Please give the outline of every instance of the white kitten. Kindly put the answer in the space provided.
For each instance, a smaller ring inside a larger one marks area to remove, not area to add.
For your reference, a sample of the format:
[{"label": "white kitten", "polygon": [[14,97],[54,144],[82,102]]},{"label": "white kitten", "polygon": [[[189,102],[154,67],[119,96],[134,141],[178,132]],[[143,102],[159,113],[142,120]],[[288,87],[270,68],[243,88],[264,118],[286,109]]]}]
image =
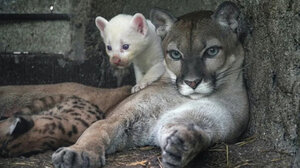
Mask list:
[{"label": "white kitten", "polygon": [[138,91],[144,88],[148,85],[155,81],[164,73],[163,58],[163,54],[161,46],[161,41],[160,37],[156,34],[155,30],[155,26],[141,14],[139,12],[133,16],[130,15],[120,14],[114,17],[108,22],[105,18],[98,16],[95,21],[97,26],[101,33],[101,35],[106,46],[106,51],[110,59],[111,65],[115,66],[121,69],[129,67],[133,63],[135,73],[136,81],[136,85],[132,89],[133,93]]}]

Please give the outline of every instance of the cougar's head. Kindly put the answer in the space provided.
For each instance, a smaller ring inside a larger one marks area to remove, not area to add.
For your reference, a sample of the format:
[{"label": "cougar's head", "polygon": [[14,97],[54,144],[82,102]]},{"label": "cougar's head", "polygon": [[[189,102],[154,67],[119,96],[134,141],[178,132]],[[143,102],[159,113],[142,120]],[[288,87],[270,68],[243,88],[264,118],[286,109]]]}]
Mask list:
[{"label": "cougar's head", "polygon": [[243,60],[243,51],[240,40],[244,32],[241,26],[240,12],[237,6],[233,3],[229,2],[225,2],[219,6],[215,12],[207,11],[202,11],[190,13],[180,17],[176,18],[165,11],[157,9],[153,9],[150,14],[151,21],[153,22],[156,27],[156,31],[163,39],[163,47],[165,58],[165,63],[167,71],[175,82],[178,89],[181,94],[195,99],[201,97],[210,95],[220,87],[228,80],[226,78],[231,70],[241,67]]}]

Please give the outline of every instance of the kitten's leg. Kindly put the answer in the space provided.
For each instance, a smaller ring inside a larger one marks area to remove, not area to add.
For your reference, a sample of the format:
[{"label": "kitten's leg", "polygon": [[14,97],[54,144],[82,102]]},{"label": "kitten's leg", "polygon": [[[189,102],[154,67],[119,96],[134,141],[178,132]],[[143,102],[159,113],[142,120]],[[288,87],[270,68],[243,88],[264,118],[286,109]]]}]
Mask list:
[{"label": "kitten's leg", "polygon": [[157,80],[164,74],[165,70],[165,68],[162,62],[159,62],[150,68],[141,80],[132,88],[131,92],[134,93],[135,93],[143,89]]},{"label": "kitten's leg", "polygon": [[141,80],[143,77],[143,75],[140,69],[140,68],[135,65],[133,65],[134,69],[134,70],[136,81],[137,84],[140,80],[141,82]]}]

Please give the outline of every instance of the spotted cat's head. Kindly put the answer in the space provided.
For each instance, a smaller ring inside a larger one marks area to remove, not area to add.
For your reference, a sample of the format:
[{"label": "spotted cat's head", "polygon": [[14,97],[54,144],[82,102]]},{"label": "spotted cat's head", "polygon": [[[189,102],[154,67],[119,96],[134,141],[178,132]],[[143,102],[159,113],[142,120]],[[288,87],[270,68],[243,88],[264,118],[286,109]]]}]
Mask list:
[{"label": "spotted cat's head", "polygon": [[109,21],[102,17],[98,16],[95,21],[97,26],[100,31],[101,35],[106,46],[106,52],[109,57],[110,63],[111,65],[121,69],[128,67],[132,62],[134,58],[142,53],[145,49],[149,43],[150,39],[149,34],[149,26],[155,27],[151,23],[147,21],[143,15],[138,13],[133,16],[129,15],[120,14],[114,17]]},{"label": "spotted cat's head", "polygon": [[151,20],[156,27],[156,31],[163,39],[163,47],[165,58],[165,64],[168,72],[171,77],[175,81],[179,91],[181,94],[196,99],[200,97],[206,96],[211,94],[225,84],[228,78],[230,72],[241,67],[244,57],[241,42],[242,37],[245,33],[242,22],[239,9],[233,2],[224,2],[219,6],[215,12],[207,11],[200,11],[187,14],[178,18],[174,17],[164,10],[156,9],[152,9],[150,16]]},{"label": "spotted cat's head", "polygon": [[[16,141],[16,138],[22,135],[31,129],[34,125],[34,123],[30,115],[25,115],[23,116],[16,116],[5,119],[0,121],[0,156],[6,156],[19,155],[17,154],[21,152],[17,150],[21,145],[21,144],[24,140],[23,138],[22,140],[18,139]],[[9,148],[13,150],[8,150]]]}]

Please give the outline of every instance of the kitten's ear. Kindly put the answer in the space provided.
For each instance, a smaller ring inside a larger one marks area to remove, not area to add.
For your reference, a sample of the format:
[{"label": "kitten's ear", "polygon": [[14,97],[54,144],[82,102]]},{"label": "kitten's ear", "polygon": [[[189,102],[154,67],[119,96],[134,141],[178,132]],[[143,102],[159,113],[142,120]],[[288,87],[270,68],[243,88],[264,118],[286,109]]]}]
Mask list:
[{"label": "kitten's ear", "polygon": [[31,117],[29,116],[16,116],[18,117],[13,117],[11,120],[11,125],[9,127],[9,135],[14,136],[18,136],[25,133],[31,129],[34,125],[34,124]]},{"label": "kitten's ear", "polygon": [[148,26],[145,18],[141,13],[136,13],[133,17],[131,23],[131,24],[134,29],[135,30],[139,33],[143,35],[146,35],[148,30]]},{"label": "kitten's ear", "polygon": [[104,30],[106,26],[108,23],[108,21],[104,18],[100,16],[98,16],[97,18],[96,16],[95,23],[97,27],[100,31],[102,37],[104,37]]},{"label": "kitten's ear", "polygon": [[177,19],[166,11],[165,10],[154,8],[156,9],[151,9],[150,14],[150,18],[151,22],[155,25],[156,29],[156,33],[163,38],[165,38],[164,37],[170,29],[174,23]]},{"label": "kitten's ear", "polygon": [[226,1],[219,5],[217,9],[213,15],[212,14],[212,19],[222,26],[227,27],[229,27],[233,32],[237,33],[239,39],[241,40],[248,32],[248,26],[240,10],[236,4],[232,2]]}]

